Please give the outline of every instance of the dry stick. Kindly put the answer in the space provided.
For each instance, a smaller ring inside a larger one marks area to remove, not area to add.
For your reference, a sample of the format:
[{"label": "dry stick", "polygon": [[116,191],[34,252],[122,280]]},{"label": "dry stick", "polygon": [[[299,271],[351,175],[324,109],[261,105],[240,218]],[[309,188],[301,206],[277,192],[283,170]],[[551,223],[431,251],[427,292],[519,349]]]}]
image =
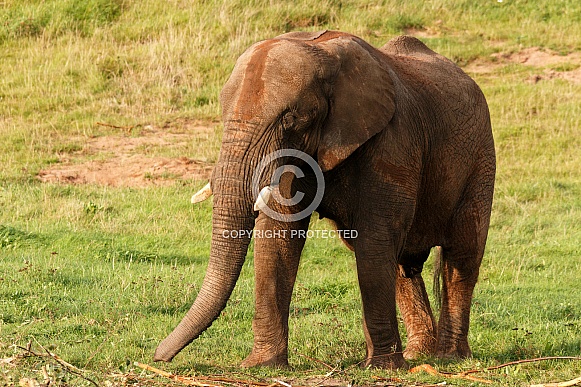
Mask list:
[{"label": "dry stick", "polygon": [[532,385],[529,387],[569,387],[574,386],[581,383],[581,377],[577,378],[569,381],[553,383],[539,384]]},{"label": "dry stick", "polygon": [[[272,387],[278,384],[286,387],[290,384],[277,380],[272,384],[219,377],[202,377],[197,379],[175,375],[143,363],[134,362],[134,365],[143,369],[187,385],[192,385],[200,387],[223,387],[218,385],[199,382],[198,380],[228,383],[262,387]],[[470,370],[459,373],[446,373],[437,371],[435,368],[428,364],[424,364],[413,368],[409,372],[415,372],[424,371],[432,375],[450,378],[458,378],[488,384],[494,383],[492,381],[472,376],[469,374],[494,370],[514,365],[547,360],[559,360],[563,359],[570,360],[581,360],[581,357],[561,356],[555,356],[553,357],[546,357],[540,358],[519,360],[479,370]],[[536,385],[530,387],[566,387],[573,386],[581,381],[581,377],[567,382]],[[321,363],[335,372],[338,370],[319,360],[304,355],[300,355],[308,359]],[[361,364],[364,360],[354,365],[355,366]],[[344,370],[339,372],[341,373],[348,371]]]},{"label": "dry stick", "polygon": [[297,353],[298,355],[307,359],[308,360],[321,364],[327,368],[331,371],[336,371],[336,367],[334,367],[318,359],[310,357],[306,355],[299,353]]},{"label": "dry stick", "polygon": [[[378,377],[374,376],[373,378],[378,381],[382,382],[397,383],[395,384],[388,384],[383,386],[400,386],[404,384],[405,383],[410,383],[409,381],[402,379],[393,377],[391,378]],[[413,387],[437,387],[443,385],[442,383],[438,384],[428,384],[420,382],[413,382]]]},{"label": "dry stick", "polygon": [[276,379],[275,378],[275,382],[283,386],[284,387],[292,387],[292,385],[283,381]]},{"label": "dry stick", "polygon": [[[321,384],[334,373],[341,374],[345,374],[351,369],[355,367],[359,366],[368,360],[367,358],[360,361],[350,366],[343,370],[336,369],[338,367],[333,367],[326,363],[318,359],[309,357],[305,355],[299,353],[299,355],[304,357],[308,359],[319,363],[325,366],[331,370],[326,376],[325,374],[325,379],[316,385],[317,386]],[[491,381],[469,376],[465,376],[464,379],[486,383],[492,383]],[[448,374],[440,373],[432,367],[428,365],[424,365],[429,367],[434,371],[430,372],[435,375],[436,374],[443,376],[452,375]],[[388,379],[374,376],[378,380],[397,380],[398,383],[403,381],[396,378],[392,378]],[[422,384],[422,386],[427,387],[438,386],[433,384]],[[370,358],[377,358],[387,356],[385,355],[378,355]],[[392,354],[401,353],[403,352],[393,352]]]},{"label": "dry stick", "polygon": [[65,361],[61,358],[55,354],[54,354],[49,351],[39,343],[37,343],[47,354],[40,354],[35,352],[30,349],[30,345],[27,345],[27,348],[19,346],[15,346],[15,347],[23,350],[29,352],[32,356],[39,357],[48,357],[54,360],[70,372],[82,378],[91,383],[97,387],[99,387],[97,383],[93,380],[87,377],[83,373],[84,371]]},{"label": "dry stick", "polygon": [[88,365],[99,352],[102,347],[107,341],[109,338],[109,332],[108,332],[104,340],[100,343],[95,351],[90,355],[88,359],[85,363],[84,368],[87,368]]},{"label": "dry stick", "polygon": [[109,127],[111,128],[120,129],[124,130],[128,132],[137,127],[141,126],[141,124],[138,124],[130,126],[120,126],[106,123],[100,122],[96,122],[95,124],[99,126]]},{"label": "dry stick", "polygon": [[[147,386],[151,385],[152,380],[149,374],[142,376],[136,374],[131,372],[127,373],[114,373],[108,374],[108,378],[109,377],[116,379],[124,379],[124,386],[128,385],[132,383],[138,386],[142,385]],[[175,386],[175,384],[170,380],[167,382],[159,380],[161,381],[155,381],[155,385],[166,386]],[[137,383],[141,382],[142,384]]]},{"label": "dry stick", "polygon": [[471,370],[463,373],[471,373],[494,370],[510,366],[515,365],[526,363],[543,361],[552,360],[574,360],[581,361],[581,357],[567,356],[553,356],[549,357],[543,357],[531,359],[526,359],[510,362],[496,366],[489,367],[483,370]]},{"label": "dry stick", "polygon": [[[188,385],[192,385],[200,387],[223,387],[219,385],[204,383],[200,382],[194,378],[192,378],[176,375],[159,369],[151,366],[150,365],[137,362],[133,362],[135,366],[154,373],[172,380]],[[236,380],[226,380],[226,379],[222,382],[241,383],[252,385],[267,386],[267,384],[255,384],[251,382],[240,381]],[[208,380],[206,379],[200,379],[201,380]]]},{"label": "dry stick", "polygon": [[205,383],[202,381],[220,382],[232,384],[261,387],[273,387],[279,385],[285,387],[304,387],[302,386],[291,386],[290,384],[277,379],[274,380],[275,383],[269,384],[269,383],[249,381],[247,380],[233,379],[221,377],[211,377],[203,376],[198,378],[192,377],[186,377],[177,375],[158,369],[147,364],[136,362],[132,363],[138,367],[186,385],[192,385],[200,387],[223,387],[220,385]]},{"label": "dry stick", "polygon": [[99,352],[102,347],[108,340],[112,334],[113,331],[118,329],[121,324],[123,323],[123,319],[121,319],[117,321],[117,322],[112,328],[108,329],[104,339],[103,340],[98,346],[96,350],[90,355],[83,368],[87,368],[89,366],[88,365]]},{"label": "dry stick", "polygon": [[211,385],[198,382],[192,379],[186,379],[185,377],[181,377],[156,368],[139,362],[134,362],[134,365],[145,370],[149,371],[177,382],[188,385],[192,385],[200,387],[222,387],[215,385]]},{"label": "dry stick", "polygon": [[43,383],[46,387],[47,386],[50,384],[51,380],[45,365],[43,365],[41,369],[43,374]]},{"label": "dry stick", "polygon": [[[413,368],[410,372],[415,372],[424,371],[430,374],[446,377],[459,378],[485,383],[492,383],[491,381],[470,376],[470,374],[495,370],[515,365],[527,363],[551,360],[581,360],[581,357],[565,356],[553,356],[551,357],[545,357],[530,359],[526,359],[514,361],[495,366],[488,367],[484,369],[464,371],[456,374],[439,372],[430,365],[428,364],[424,364]],[[549,384],[547,386],[553,387],[555,386],[562,387],[572,386],[576,384],[567,384],[563,386],[559,386],[558,384],[553,385]],[[569,383],[575,381],[575,383],[580,383],[581,378],[579,378],[565,383]],[[541,387],[545,385],[538,385]]]},{"label": "dry stick", "polygon": [[418,366],[411,369],[410,372],[415,373],[423,371],[431,375],[443,377],[448,378],[456,378],[479,382],[486,384],[492,384],[493,382],[489,380],[476,377],[467,374],[463,372],[454,374],[455,373],[450,373],[437,371],[434,367],[428,364],[423,364]]},{"label": "dry stick", "polygon": [[15,356],[14,356],[7,358],[0,359],[0,365],[6,364],[12,367],[16,367],[16,365],[12,363],[13,361],[18,359],[20,357],[17,355]]},{"label": "dry stick", "polygon": [[339,364],[338,364],[334,367],[318,359],[310,357],[306,355],[299,353],[297,353],[298,355],[303,357],[307,359],[323,365],[329,369],[330,371],[326,374],[324,375],[322,380],[320,382],[316,383],[314,387],[317,387],[325,383],[325,381],[329,379],[333,374],[343,372],[343,371],[339,369]]},{"label": "dry stick", "polygon": [[140,363],[138,362],[134,362],[133,364],[138,367],[143,369],[154,373],[171,379],[175,376],[171,373],[158,369],[147,364]]}]

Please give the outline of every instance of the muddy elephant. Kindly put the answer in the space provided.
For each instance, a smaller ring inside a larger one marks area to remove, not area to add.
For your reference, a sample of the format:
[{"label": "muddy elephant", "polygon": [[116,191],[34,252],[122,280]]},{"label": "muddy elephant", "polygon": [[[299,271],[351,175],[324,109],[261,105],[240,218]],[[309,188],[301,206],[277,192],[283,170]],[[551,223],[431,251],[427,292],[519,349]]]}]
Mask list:
[{"label": "muddy elephant", "polygon": [[[225,130],[219,158],[206,191],[213,192],[212,241],[207,272],[197,298],[179,325],[156,349],[155,360],[168,361],[212,324],[225,306],[236,283],[254,230],[255,242],[255,287],[254,346],[242,366],[287,365],[289,304],[312,210],[335,224],[337,230],[351,230],[341,235],[346,245],[354,252],[363,308],[363,329],[367,346],[366,365],[393,369],[407,366],[406,360],[423,353],[440,357],[466,357],[472,354],[467,340],[471,301],[487,239],[495,175],[495,153],[488,108],[480,88],[460,68],[413,37],[400,35],[378,50],[359,38],[339,31],[294,32],[256,43],[241,55],[220,95]],[[434,321],[421,272],[430,251],[436,245],[441,251],[442,279],[442,300],[438,324]],[[396,300],[406,327],[409,342],[404,353],[398,331]]]}]

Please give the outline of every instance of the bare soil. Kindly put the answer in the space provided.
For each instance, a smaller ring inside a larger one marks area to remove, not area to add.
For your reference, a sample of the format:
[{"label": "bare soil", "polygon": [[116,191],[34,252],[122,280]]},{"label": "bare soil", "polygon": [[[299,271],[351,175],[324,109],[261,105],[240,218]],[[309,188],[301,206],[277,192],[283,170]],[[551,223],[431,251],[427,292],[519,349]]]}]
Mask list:
[{"label": "bare soil", "polygon": [[471,63],[463,69],[470,73],[489,73],[494,71],[500,67],[513,63],[522,64],[538,70],[538,72],[527,79],[528,82],[535,83],[542,80],[557,78],[565,80],[575,84],[581,84],[581,52],[576,52],[565,55],[560,55],[554,51],[542,49],[537,47],[532,47],[513,53],[501,53],[493,54],[489,61],[478,60]]},{"label": "bare soil", "polygon": [[[189,180],[208,180],[213,167],[206,159],[189,158],[194,138],[214,136],[215,123],[188,122],[180,124],[180,133],[174,133],[165,128],[155,128],[147,125],[138,135],[128,134],[119,134],[83,139],[73,139],[73,141],[84,141],[82,149],[71,153],[59,154],[59,161],[48,168],[40,171],[37,177],[41,182],[54,182],[72,184],[92,184],[119,187],[140,187],[173,185],[177,182],[185,183]],[[177,157],[169,157],[154,154],[169,149],[181,155]]]},{"label": "bare soil", "polygon": [[[56,182],[70,184],[93,184],[118,187],[140,187],[172,185],[178,182],[185,183],[191,180],[208,180],[213,167],[206,159],[191,157],[191,151],[192,141],[201,137],[210,138],[215,135],[214,131],[217,123],[205,123],[194,120],[170,124],[161,128],[146,126],[137,135],[125,133],[85,139],[75,139],[84,143],[81,151],[59,154],[59,161],[48,168],[40,171],[37,177],[43,182]],[[503,66],[513,63],[522,64],[538,70],[525,81],[533,83],[549,79],[557,78],[581,85],[581,53],[577,52],[562,56],[553,51],[532,47],[513,53],[494,53],[489,60],[476,60],[464,68],[468,73],[490,73]],[[421,37],[433,37],[439,33],[435,30],[408,29],[407,33]],[[171,149],[183,153],[178,157],[155,155],[155,151]]]}]

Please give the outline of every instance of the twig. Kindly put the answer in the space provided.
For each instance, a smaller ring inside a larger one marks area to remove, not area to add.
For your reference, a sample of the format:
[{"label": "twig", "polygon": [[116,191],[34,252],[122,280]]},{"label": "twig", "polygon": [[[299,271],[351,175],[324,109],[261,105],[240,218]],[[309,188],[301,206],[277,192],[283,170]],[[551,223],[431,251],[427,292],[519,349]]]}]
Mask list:
[{"label": "twig", "polygon": [[149,365],[137,362],[132,363],[138,367],[156,374],[186,385],[191,385],[199,387],[224,387],[220,384],[213,384],[216,383],[222,383],[258,387],[272,387],[276,386],[291,387],[303,387],[301,386],[293,386],[281,380],[275,379],[275,383],[270,384],[262,382],[256,382],[247,380],[233,379],[221,377],[211,377],[203,376],[198,378],[194,377],[188,377],[176,375],[156,368]]},{"label": "twig", "polygon": [[309,360],[313,361],[322,365],[329,369],[329,372],[323,376],[323,378],[317,383],[316,383],[314,387],[317,387],[324,384],[326,380],[328,380],[332,375],[336,373],[340,373],[344,372],[344,371],[340,369],[340,365],[338,364],[334,367],[318,359],[310,357],[306,355],[299,353],[297,353],[298,355],[303,357]]},{"label": "twig", "polygon": [[7,358],[0,359],[0,365],[6,364],[12,367],[16,367],[16,365],[12,362],[20,357],[17,355],[15,356],[14,356]]},{"label": "twig", "polygon": [[331,371],[335,372],[337,367],[334,367],[318,359],[299,353],[297,353],[298,355],[307,359],[308,360],[313,361],[322,365],[329,369]]},{"label": "twig", "polygon": [[230,383],[230,384],[235,383],[243,383],[249,385],[260,387],[266,387],[276,385],[276,383],[272,384],[261,382],[250,381],[244,380],[227,378],[223,377],[208,376],[204,376],[200,378],[202,380],[215,382]]},{"label": "twig", "polygon": [[407,385],[415,387],[438,387],[443,385],[447,385],[446,382],[435,384],[429,384],[418,382],[413,382],[413,386],[409,381],[402,379],[394,377],[387,378],[383,377],[373,376],[374,379],[379,382],[386,382],[390,384],[386,384],[382,383],[384,387],[393,387],[398,386]]},{"label": "twig", "polygon": [[43,384],[48,387],[51,381],[51,380],[45,365],[43,365],[41,369],[43,374]]},{"label": "twig", "polygon": [[[492,383],[492,381],[471,376],[471,374],[496,370],[507,367],[520,364],[528,363],[551,360],[577,360],[581,361],[581,357],[565,356],[553,356],[551,357],[545,357],[519,360],[506,363],[481,369],[469,370],[454,374],[455,373],[442,372],[438,371],[428,364],[424,364],[411,369],[410,372],[419,372],[423,371],[433,375],[451,378],[460,378],[488,384]],[[573,386],[581,382],[581,377],[570,381],[561,383],[574,383],[572,384],[544,384],[532,386],[533,387],[564,387]]]},{"label": "twig", "polygon": [[[134,362],[135,366],[180,383],[200,387],[224,387],[220,383],[240,385],[256,387],[302,387],[300,386],[293,386],[281,380],[274,379],[274,383],[255,382],[247,380],[205,376],[199,377],[188,377],[176,375],[139,362]],[[581,357],[559,356],[554,357],[548,357],[532,359],[524,359],[482,369],[464,371],[459,373],[441,372],[437,370],[429,364],[425,364],[412,368],[409,372],[425,372],[432,375],[447,378],[461,379],[486,384],[492,384],[493,381],[470,375],[474,373],[490,371],[518,364],[542,361],[547,360],[557,360],[561,359],[572,360],[581,360]],[[575,385],[581,383],[581,377],[565,382],[534,385],[530,387],[570,387]],[[306,358],[324,365],[333,372],[345,373],[346,370],[339,371],[327,364],[319,360],[303,355],[300,355]],[[358,366],[361,362],[356,364]]]},{"label": "twig", "polygon": [[275,378],[275,382],[279,384],[284,387],[292,387],[292,385],[283,381],[276,379]]},{"label": "twig", "polygon": [[120,126],[106,123],[100,122],[96,122],[95,124],[99,126],[109,127],[112,128],[125,130],[125,131],[129,132],[134,128],[142,126],[141,124],[138,124],[130,126]]},{"label": "twig", "polygon": [[495,370],[514,365],[535,362],[553,360],[574,360],[581,361],[581,357],[567,356],[552,356],[550,357],[543,357],[531,359],[526,359],[514,361],[495,366],[489,367],[483,370],[475,370],[467,371],[464,373],[474,373],[478,372]]},{"label": "twig", "polygon": [[156,368],[144,363],[134,362],[134,365],[147,371],[149,371],[167,378],[173,378],[174,376],[173,374]]},{"label": "twig", "polygon": [[443,377],[448,378],[452,378],[463,379],[477,382],[487,384],[492,384],[493,382],[489,380],[476,377],[469,375],[464,372],[453,374],[455,373],[450,373],[437,371],[434,367],[428,364],[422,364],[411,369],[409,372],[414,373],[421,372],[425,372],[431,375]]},{"label": "twig", "polygon": [[48,357],[52,359],[58,363],[71,373],[76,375],[84,379],[97,387],[99,387],[97,383],[93,379],[89,378],[84,375],[84,371],[65,361],[61,358],[55,354],[54,354],[49,351],[38,342],[36,343],[47,353],[45,354],[37,353],[33,351],[30,347],[30,342],[27,347],[15,346],[15,347],[28,352],[31,356],[40,357]]},{"label": "twig", "polygon": [[181,383],[187,385],[191,385],[201,387],[221,387],[221,386],[213,384],[204,383],[199,381],[194,378],[186,377],[173,374],[159,369],[151,366],[150,365],[137,362],[134,362],[134,365],[145,370],[167,378]]},{"label": "twig", "polygon": [[572,380],[561,382],[554,383],[538,384],[532,385],[529,387],[569,387],[574,386],[581,383],[581,377]]}]

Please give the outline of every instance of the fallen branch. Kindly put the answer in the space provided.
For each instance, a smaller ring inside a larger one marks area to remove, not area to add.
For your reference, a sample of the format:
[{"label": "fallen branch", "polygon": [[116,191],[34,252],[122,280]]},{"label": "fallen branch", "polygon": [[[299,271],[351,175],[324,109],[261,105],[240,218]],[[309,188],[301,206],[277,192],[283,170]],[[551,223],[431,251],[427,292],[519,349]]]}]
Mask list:
[{"label": "fallen branch", "polygon": [[27,352],[29,356],[40,357],[47,357],[52,359],[67,370],[69,372],[75,375],[80,377],[85,380],[98,387],[98,385],[93,379],[89,378],[84,375],[85,371],[82,370],[67,362],[61,358],[57,355],[49,351],[39,343],[37,341],[37,345],[41,347],[41,348],[46,354],[34,352],[31,348],[30,342],[25,349],[25,347],[15,345],[15,348],[17,348]]},{"label": "fallen branch", "polygon": [[176,375],[174,375],[168,372],[158,369],[147,364],[136,362],[132,363],[138,367],[147,371],[149,371],[167,378],[172,378]]},{"label": "fallen branch", "polygon": [[489,367],[483,370],[476,370],[466,371],[466,373],[474,373],[478,372],[495,370],[515,365],[527,363],[544,361],[553,360],[572,360],[581,361],[581,357],[567,356],[553,356],[549,357],[543,357],[531,359],[526,359],[514,361],[495,366]]},{"label": "fallen branch", "polygon": [[[511,366],[528,363],[552,360],[574,360],[581,361],[581,357],[567,356],[553,356],[549,357],[545,357],[519,360],[506,363],[481,369],[468,370],[458,373],[439,372],[432,366],[428,364],[423,364],[419,366],[415,367],[409,371],[413,373],[422,371],[432,375],[449,378],[459,378],[478,382],[488,384],[493,383],[492,381],[472,376],[471,374],[496,370]],[[566,387],[573,386],[581,382],[581,377],[567,382],[534,385],[530,387]]]},{"label": "fallen branch", "polygon": [[572,380],[561,382],[554,383],[538,384],[532,385],[529,387],[569,387],[574,386],[578,384],[581,384],[581,377]]},{"label": "fallen branch", "polygon": [[403,379],[398,378],[394,377],[385,377],[373,376],[373,379],[380,383],[385,387],[393,387],[400,386],[404,385],[412,387],[436,387],[446,385],[446,382],[435,384],[428,383],[414,382],[413,383]]},{"label": "fallen branch", "polygon": [[411,369],[409,372],[414,373],[422,372],[422,371],[427,373],[431,375],[448,378],[452,378],[461,379],[487,384],[492,384],[493,382],[489,380],[476,377],[472,376],[465,372],[458,373],[454,373],[442,372],[438,371],[432,366],[428,364],[422,364]]},{"label": "fallen branch", "polygon": [[267,387],[274,386],[278,383],[286,387],[289,385],[283,385],[280,381],[276,381],[277,383],[272,384],[242,380],[224,378],[220,377],[219,378],[207,377],[200,378],[181,376],[170,373],[151,366],[150,365],[137,362],[132,363],[138,367],[145,370],[167,378],[185,385],[190,385],[200,387],[224,387],[219,384],[214,384],[217,382],[236,384],[241,384],[249,386]]}]

